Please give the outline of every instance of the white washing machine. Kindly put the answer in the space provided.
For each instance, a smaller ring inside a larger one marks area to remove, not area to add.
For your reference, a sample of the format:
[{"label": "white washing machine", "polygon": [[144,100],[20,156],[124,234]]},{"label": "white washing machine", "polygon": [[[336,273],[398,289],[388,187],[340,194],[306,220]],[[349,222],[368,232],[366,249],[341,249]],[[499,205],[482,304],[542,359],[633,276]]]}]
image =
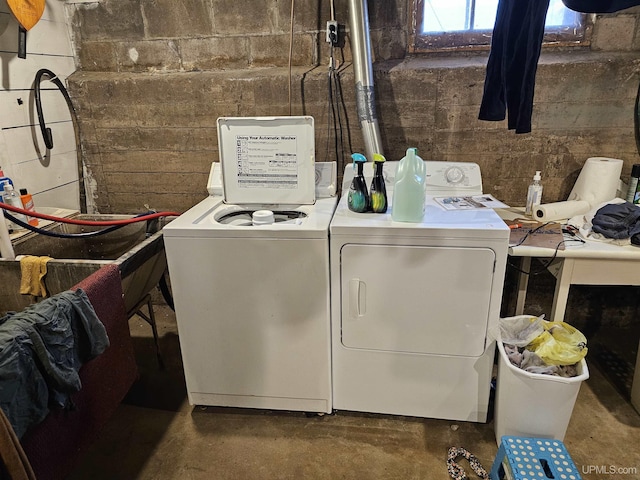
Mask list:
[{"label": "white washing machine", "polygon": [[[342,189],[343,195],[336,209],[330,228],[332,303],[333,406],[337,409],[478,422],[486,422],[495,348],[495,342],[488,331],[498,323],[510,230],[493,210],[447,211],[434,200],[434,196],[482,194],[480,168],[472,163],[427,162],[427,199],[423,223],[392,222],[390,210],[385,214],[355,213],[348,210],[346,195],[353,173],[351,166],[346,167]],[[393,195],[393,178],[398,162],[385,162],[389,203]],[[365,175],[370,186],[372,171],[368,163]]]},{"label": "white washing machine", "polygon": [[212,168],[209,191],[213,194],[164,227],[164,239],[173,294],[188,395],[190,404],[324,412],[332,412],[330,365],[330,307],[328,227],[336,205],[336,197],[316,198],[313,120],[309,117],[225,118],[218,120],[222,189],[214,187],[218,169]]}]

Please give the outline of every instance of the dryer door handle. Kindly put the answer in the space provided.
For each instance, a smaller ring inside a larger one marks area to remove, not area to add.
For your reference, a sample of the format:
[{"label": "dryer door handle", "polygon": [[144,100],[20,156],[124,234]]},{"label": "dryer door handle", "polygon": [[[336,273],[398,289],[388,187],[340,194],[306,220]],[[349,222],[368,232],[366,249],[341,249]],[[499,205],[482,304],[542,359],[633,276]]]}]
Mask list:
[{"label": "dryer door handle", "polygon": [[351,318],[363,317],[366,313],[366,283],[357,278],[354,278],[349,281],[349,312]]}]

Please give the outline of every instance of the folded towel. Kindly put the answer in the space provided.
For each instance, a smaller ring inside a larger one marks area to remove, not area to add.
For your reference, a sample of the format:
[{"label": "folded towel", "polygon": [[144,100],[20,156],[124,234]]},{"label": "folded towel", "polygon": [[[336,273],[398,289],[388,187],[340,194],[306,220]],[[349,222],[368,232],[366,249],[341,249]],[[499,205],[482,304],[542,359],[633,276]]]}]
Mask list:
[{"label": "folded towel", "polygon": [[27,255],[20,258],[21,274],[20,294],[42,297],[47,297],[47,290],[44,282],[44,278],[47,273],[47,262],[52,258],[45,256],[33,256]]}]

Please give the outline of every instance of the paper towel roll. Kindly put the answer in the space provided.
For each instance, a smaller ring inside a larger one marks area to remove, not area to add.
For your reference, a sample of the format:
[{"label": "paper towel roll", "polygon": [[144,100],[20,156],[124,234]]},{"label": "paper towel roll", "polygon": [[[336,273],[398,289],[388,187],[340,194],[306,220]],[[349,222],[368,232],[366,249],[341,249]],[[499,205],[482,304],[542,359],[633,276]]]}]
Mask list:
[{"label": "paper towel roll", "polygon": [[596,205],[610,200],[616,197],[618,187],[623,165],[623,160],[604,157],[592,157],[587,159],[567,200],[571,201],[575,200],[588,202],[592,207]]},{"label": "paper towel roll", "polygon": [[544,222],[565,219],[588,212],[591,208],[589,202],[578,200],[572,200],[539,205],[534,211],[534,217],[536,220]]}]

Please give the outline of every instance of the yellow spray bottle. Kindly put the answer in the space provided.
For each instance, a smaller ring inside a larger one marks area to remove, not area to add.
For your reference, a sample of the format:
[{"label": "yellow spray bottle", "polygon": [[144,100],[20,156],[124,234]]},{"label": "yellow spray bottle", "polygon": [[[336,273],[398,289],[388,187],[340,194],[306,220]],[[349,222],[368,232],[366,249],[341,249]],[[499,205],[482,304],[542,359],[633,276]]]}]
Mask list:
[{"label": "yellow spray bottle", "polygon": [[374,167],[374,176],[372,180],[370,190],[371,208],[374,213],[385,213],[387,210],[388,202],[385,183],[383,175],[383,166],[386,159],[382,154],[374,153],[373,157]]}]

